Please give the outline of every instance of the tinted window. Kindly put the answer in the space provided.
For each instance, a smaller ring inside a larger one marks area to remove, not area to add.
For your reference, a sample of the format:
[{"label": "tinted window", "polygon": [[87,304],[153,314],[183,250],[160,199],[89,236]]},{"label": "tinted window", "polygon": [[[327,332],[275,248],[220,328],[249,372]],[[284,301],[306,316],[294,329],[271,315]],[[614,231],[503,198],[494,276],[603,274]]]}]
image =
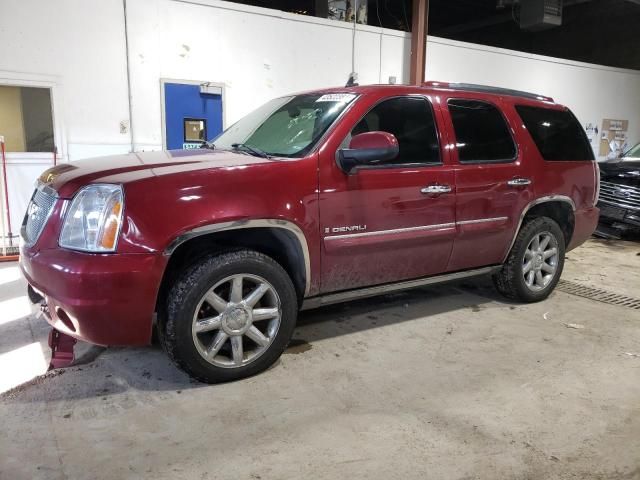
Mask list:
[{"label": "tinted window", "polygon": [[593,160],[594,156],[585,133],[577,120],[569,110],[556,110],[545,108],[525,106],[516,106],[517,111],[538,148],[542,156],[546,160]]},{"label": "tinted window", "polygon": [[399,145],[399,155],[394,159],[385,163],[387,165],[426,163],[440,163],[440,153],[435,121],[430,103],[426,99],[413,97],[401,97],[387,100],[380,103],[364,116],[351,132],[351,136],[372,131],[382,131],[391,133],[397,138]]},{"label": "tinted window", "polygon": [[453,99],[447,101],[455,132],[457,148],[460,162],[489,162],[512,161],[516,156],[516,148],[504,118],[499,110],[494,106],[485,102],[473,100]]}]

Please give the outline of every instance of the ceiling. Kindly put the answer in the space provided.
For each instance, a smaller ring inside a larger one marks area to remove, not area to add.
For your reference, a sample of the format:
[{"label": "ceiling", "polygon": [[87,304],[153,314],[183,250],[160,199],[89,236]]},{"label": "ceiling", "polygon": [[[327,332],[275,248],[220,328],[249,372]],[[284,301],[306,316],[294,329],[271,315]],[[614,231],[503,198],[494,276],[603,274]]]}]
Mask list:
[{"label": "ceiling", "polygon": [[636,0],[564,0],[562,26],[536,32],[522,31],[516,21],[518,10],[509,5],[497,10],[495,0],[431,0],[429,31],[431,35],[486,45],[585,62],[640,70],[640,42],[637,30],[640,25],[640,2]]},{"label": "ceiling", "polygon": [[[562,26],[536,32],[521,30],[516,20],[518,16],[518,2],[532,0],[430,0],[429,13],[429,34],[434,36],[585,62],[640,70],[640,44],[638,32],[640,25],[640,0],[564,0]],[[368,0],[368,21],[370,25],[410,31],[412,0]],[[310,15],[316,14],[316,6],[325,0],[237,0],[236,2]]]}]

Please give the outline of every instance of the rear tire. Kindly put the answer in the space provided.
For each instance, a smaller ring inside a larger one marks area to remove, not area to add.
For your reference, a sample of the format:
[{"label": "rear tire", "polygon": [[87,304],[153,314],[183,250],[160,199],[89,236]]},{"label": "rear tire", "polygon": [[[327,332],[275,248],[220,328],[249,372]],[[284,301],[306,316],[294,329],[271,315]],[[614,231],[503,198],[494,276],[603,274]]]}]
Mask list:
[{"label": "rear tire", "polygon": [[536,302],[546,299],[555,288],[560,278],[564,266],[565,248],[565,241],[563,233],[559,226],[553,219],[546,217],[539,217],[531,220],[522,226],[506,261],[499,272],[493,275],[493,280],[497,290],[507,298],[524,302]]},{"label": "rear tire", "polygon": [[271,258],[254,251],[243,250],[206,257],[197,264],[187,269],[171,288],[166,301],[166,318],[161,339],[164,348],[176,365],[197,380],[208,383],[217,383],[241,379],[261,372],[273,364],[280,356],[290,341],[296,322],[298,307],[296,293],[290,278],[281,266]]}]

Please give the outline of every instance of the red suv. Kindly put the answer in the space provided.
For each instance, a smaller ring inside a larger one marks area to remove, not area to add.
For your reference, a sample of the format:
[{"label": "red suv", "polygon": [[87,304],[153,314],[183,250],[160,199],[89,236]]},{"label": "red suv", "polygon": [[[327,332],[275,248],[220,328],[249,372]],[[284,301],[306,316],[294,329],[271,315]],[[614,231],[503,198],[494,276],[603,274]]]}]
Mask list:
[{"label": "red suv", "polygon": [[560,279],[566,251],[583,243],[597,227],[598,170],[585,133],[571,111],[548,98],[523,92],[471,85],[431,83],[420,86],[366,86],[315,91],[274,99],[242,119],[200,150],[137,153],[59,165],[42,174],[24,219],[20,262],[33,299],[41,302],[49,323],[60,332],[101,346],[149,344],[154,324],[169,356],[193,377],[208,382],[235,380],[264,370],[278,358],[290,340],[299,310],[429,284],[480,275],[492,274],[497,289],[509,298],[529,303],[547,298]]}]

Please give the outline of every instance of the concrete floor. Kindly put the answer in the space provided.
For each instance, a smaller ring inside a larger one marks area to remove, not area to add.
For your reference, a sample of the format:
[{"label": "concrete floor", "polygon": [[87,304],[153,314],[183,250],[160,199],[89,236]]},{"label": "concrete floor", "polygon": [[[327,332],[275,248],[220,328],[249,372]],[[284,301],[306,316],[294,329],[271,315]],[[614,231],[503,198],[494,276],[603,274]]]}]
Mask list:
[{"label": "concrete floor", "polygon": [[[510,304],[494,293],[488,281],[468,282],[424,289],[303,313],[291,348],[271,370],[247,380],[214,387],[194,383],[173,367],[158,348],[104,349],[82,345],[80,365],[39,377],[0,396],[0,479],[108,478],[203,479],[397,478],[444,479],[640,479],[640,311],[601,303],[557,291],[547,302],[530,305]],[[0,374],[6,389],[43,369],[49,359],[41,348],[48,330],[41,320],[20,317],[24,284],[13,273],[14,264],[0,269]],[[569,254],[564,279],[640,297],[640,243],[593,241]]]}]

